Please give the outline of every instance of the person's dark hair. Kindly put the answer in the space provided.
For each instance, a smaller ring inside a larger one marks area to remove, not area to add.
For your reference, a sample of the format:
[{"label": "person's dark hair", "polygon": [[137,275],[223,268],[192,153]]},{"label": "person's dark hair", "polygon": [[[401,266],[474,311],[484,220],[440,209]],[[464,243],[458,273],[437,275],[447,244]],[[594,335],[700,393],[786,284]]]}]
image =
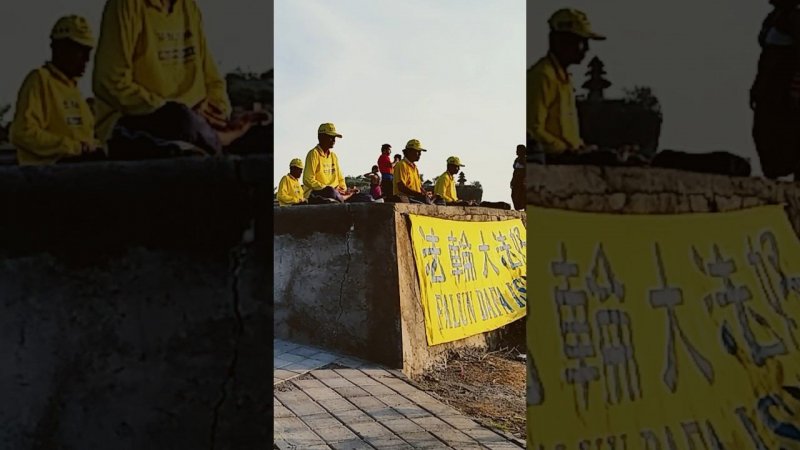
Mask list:
[{"label": "person's dark hair", "polygon": [[375,170],[380,168],[376,165],[373,165],[372,168],[372,170]]},{"label": "person's dark hair", "polygon": [[387,148],[391,148],[391,145],[387,143],[381,146],[381,150],[383,150]]}]

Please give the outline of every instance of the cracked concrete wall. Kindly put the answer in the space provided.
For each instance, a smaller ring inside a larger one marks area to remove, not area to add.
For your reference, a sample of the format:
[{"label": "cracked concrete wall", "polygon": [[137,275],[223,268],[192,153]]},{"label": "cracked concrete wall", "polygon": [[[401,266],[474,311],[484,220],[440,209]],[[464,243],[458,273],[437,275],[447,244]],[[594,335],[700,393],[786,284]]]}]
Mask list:
[{"label": "cracked concrete wall", "polygon": [[274,324],[275,336],[326,347],[395,367],[401,362],[400,351],[399,304],[393,222],[394,206],[387,204],[345,204],[274,208],[274,291],[275,307]]},{"label": "cracked concrete wall", "polygon": [[536,164],[527,164],[527,193],[528,203],[533,205],[577,211],[637,214],[721,212],[771,204],[785,204],[788,217],[795,231],[800,233],[800,184],[767,180],[762,178],[732,177],[687,172],[665,169],[639,168],[608,168],[588,166],[543,166]]},{"label": "cracked concrete wall", "polygon": [[523,213],[482,208],[443,207],[396,204],[346,204],[342,205],[318,205],[275,209],[275,283],[274,287],[275,309],[274,323],[276,336],[330,348],[402,369],[408,375],[415,376],[441,359],[451,350],[463,346],[489,347],[497,345],[509,336],[525,336],[522,321],[500,330],[449,344],[427,347],[418,283],[410,241],[408,215],[413,213],[449,219],[475,221],[514,217],[525,218]]},{"label": "cracked concrete wall", "polygon": [[255,442],[268,442],[271,395],[268,391],[271,317],[268,286],[271,246],[270,223],[264,224],[271,187],[269,157],[211,160],[189,159],[32,168],[0,167],[0,197],[6,213],[0,219],[0,352],[3,368],[0,372],[0,449],[107,449],[242,448]]}]

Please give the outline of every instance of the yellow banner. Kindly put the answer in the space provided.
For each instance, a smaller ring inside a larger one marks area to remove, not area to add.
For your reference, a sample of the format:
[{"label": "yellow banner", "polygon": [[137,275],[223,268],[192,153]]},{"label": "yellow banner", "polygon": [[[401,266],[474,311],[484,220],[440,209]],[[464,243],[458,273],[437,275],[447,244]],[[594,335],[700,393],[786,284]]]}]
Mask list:
[{"label": "yellow banner", "polygon": [[525,280],[526,258],[525,227],[520,219],[486,222],[473,222],[446,220],[410,214],[413,249],[425,315],[426,333],[429,346],[457,340],[499,328],[524,316],[526,312]]},{"label": "yellow banner", "polygon": [[528,360],[528,448],[537,450],[630,449],[795,449],[800,443],[800,335],[800,245],[780,205],[729,213],[653,216],[583,214],[528,207],[529,247],[528,284],[531,288],[527,326]]}]

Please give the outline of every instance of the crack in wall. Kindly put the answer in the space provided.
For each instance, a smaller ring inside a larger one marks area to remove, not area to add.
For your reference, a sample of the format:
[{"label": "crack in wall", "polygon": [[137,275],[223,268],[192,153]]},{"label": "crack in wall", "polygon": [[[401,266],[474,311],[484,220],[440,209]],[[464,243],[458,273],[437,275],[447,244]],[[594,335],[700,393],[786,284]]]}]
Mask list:
[{"label": "crack in wall", "polygon": [[[233,352],[225,377],[219,388],[220,392],[220,396],[214,407],[211,429],[210,440],[210,449],[215,450],[220,411],[227,398],[227,387],[229,383],[235,376],[236,368],[238,361],[240,341],[244,331],[244,325],[240,308],[240,296],[239,289],[240,273],[243,262],[247,255],[248,250],[245,237],[241,243],[231,250],[231,270],[232,282],[231,286],[232,294],[232,306],[236,321],[235,338]],[[247,229],[244,234],[247,235]]]},{"label": "crack in wall", "polygon": [[339,310],[337,316],[336,325],[341,324],[340,320],[343,313],[343,292],[346,281],[349,275],[351,264],[352,256],[350,246],[351,233],[355,232],[354,231],[354,223],[346,233],[345,231],[345,247],[347,255],[345,270],[340,285],[338,301],[338,308]]}]

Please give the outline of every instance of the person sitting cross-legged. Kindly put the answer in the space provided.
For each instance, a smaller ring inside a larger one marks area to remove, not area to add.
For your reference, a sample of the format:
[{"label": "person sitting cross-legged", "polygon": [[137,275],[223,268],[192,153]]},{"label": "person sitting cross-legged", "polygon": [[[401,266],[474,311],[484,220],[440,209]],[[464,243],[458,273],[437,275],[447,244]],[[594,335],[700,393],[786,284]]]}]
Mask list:
[{"label": "person sitting cross-legged", "polygon": [[474,206],[477,204],[473,201],[459,200],[456,188],[455,175],[459,173],[460,169],[464,166],[459,158],[453,155],[447,159],[447,169],[442,175],[438,177],[434,189],[434,194],[443,199],[446,205],[451,206]]},{"label": "person sitting cross-legged", "polygon": [[333,123],[324,123],[318,127],[318,145],[311,149],[307,154],[303,179],[304,197],[317,203],[320,199],[337,202],[344,202],[360,191],[356,188],[347,188],[344,176],[339,166],[338,157],[333,150],[337,138],[343,137],[336,130]]},{"label": "person sitting cross-legged", "polygon": [[94,118],[88,103],[83,97],[77,85],[77,80],[84,74],[91,51],[95,44],[94,38],[85,18],[73,15],[60,18],[50,33],[52,56],[51,61],[29,73],[19,90],[14,118],[10,128],[10,141],[17,151],[17,160],[20,165],[43,165],[61,162],[102,159],[106,157],[94,135]]},{"label": "person sitting cross-legged", "polygon": [[433,204],[436,199],[431,191],[423,191],[420,175],[416,164],[419,160],[422,152],[428,151],[422,147],[420,141],[416,139],[410,139],[403,151],[404,157],[394,168],[393,190],[394,194],[399,201],[403,203],[416,203]]},{"label": "person sitting cross-legged", "polygon": [[280,180],[277,192],[277,199],[279,202],[279,206],[286,206],[308,204],[308,202],[303,195],[303,190],[300,181],[303,170],[303,163],[299,158],[295,158],[290,163],[290,172]]}]

